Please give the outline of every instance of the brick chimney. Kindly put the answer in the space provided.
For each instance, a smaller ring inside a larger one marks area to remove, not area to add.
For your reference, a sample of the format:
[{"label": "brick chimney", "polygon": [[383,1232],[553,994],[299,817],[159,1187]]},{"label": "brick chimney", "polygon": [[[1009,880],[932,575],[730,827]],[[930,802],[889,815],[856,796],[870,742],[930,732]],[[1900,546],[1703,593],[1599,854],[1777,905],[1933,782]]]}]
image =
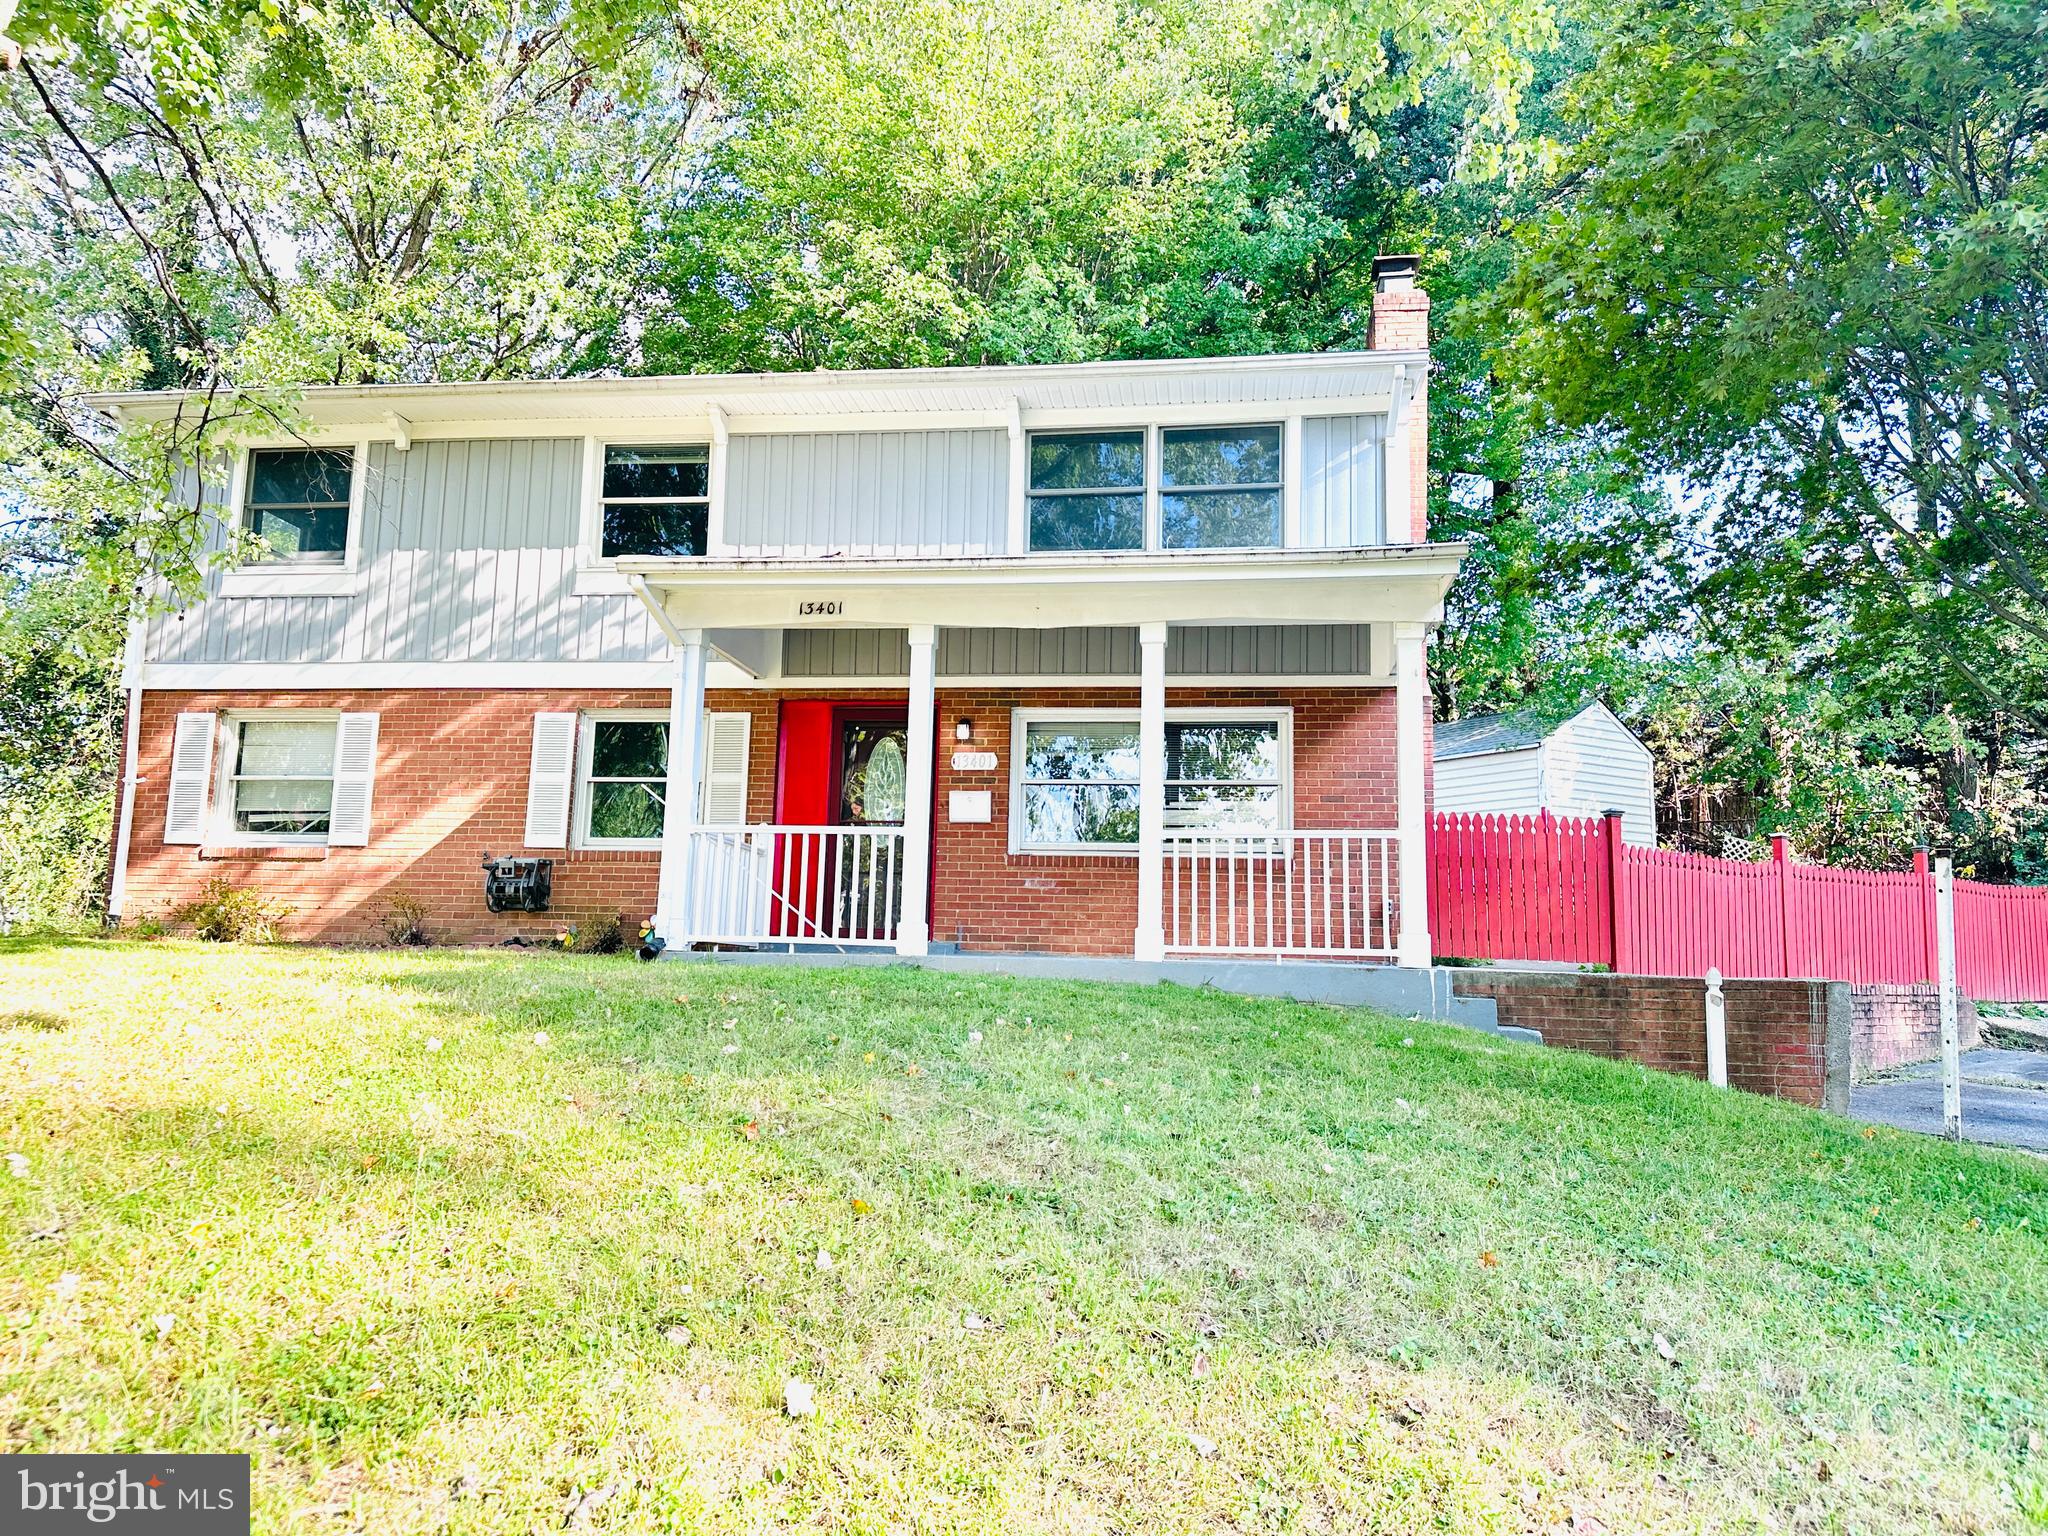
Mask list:
[{"label": "brick chimney", "polygon": [[[1381,255],[1373,263],[1374,297],[1369,342],[1371,350],[1428,351],[1430,299],[1417,283],[1419,259],[1416,255]],[[1427,540],[1428,453],[1427,448],[1427,362],[1414,365],[1406,381],[1409,391],[1398,434],[1405,438],[1408,456],[1408,537],[1415,543]],[[1390,507],[1388,537],[1397,539],[1401,532],[1394,507]]]},{"label": "brick chimney", "polygon": [[1419,257],[1414,255],[1380,255],[1373,262],[1374,300],[1369,344],[1373,350],[1425,350],[1428,345],[1429,296],[1418,286]]}]

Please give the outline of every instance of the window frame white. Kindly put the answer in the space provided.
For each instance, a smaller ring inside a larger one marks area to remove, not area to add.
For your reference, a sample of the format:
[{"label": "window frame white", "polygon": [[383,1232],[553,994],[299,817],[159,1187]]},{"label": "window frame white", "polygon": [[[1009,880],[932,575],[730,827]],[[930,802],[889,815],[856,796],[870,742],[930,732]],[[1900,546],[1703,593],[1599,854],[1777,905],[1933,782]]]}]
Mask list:
[{"label": "window frame white", "polygon": [[[1134,553],[1153,547],[1155,541],[1151,514],[1154,503],[1151,466],[1156,428],[1126,425],[1110,427],[1073,427],[1029,430],[1025,435],[1024,460],[1025,536],[1029,552],[1037,554]],[[1030,543],[1034,519],[1033,502],[1042,497],[1137,498],[1139,502],[1139,544],[1099,549],[1040,549]],[[1136,437],[1140,453],[1141,480],[1133,486],[1102,486],[1038,489],[1031,484],[1031,462],[1033,449],[1038,439]]]},{"label": "window frame white", "polygon": [[[625,577],[616,570],[617,557],[603,555],[604,472],[608,451],[613,448],[700,447],[706,448],[707,480],[705,557],[717,551],[722,535],[723,468],[726,450],[715,424],[700,437],[694,421],[673,432],[647,431],[585,436],[584,440],[576,569],[572,586],[574,595],[623,595],[631,590]],[[663,502],[698,498],[655,498]]]},{"label": "window frame white", "polygon": [[[659,851],[663,843],[660,834],[650,838],[604,838],[593,836],[589,829],[592,799],[594,748],[597,726],[606,723],[656,723],[666,726],[671,723],[669,710],[640,708],[607,708],[582,711],[579,719],[572,812],[570,847],[595,851]],[[662,792],[665,824],[666,812],[665,753]]]},{"label": "window frame white", "polygon": [[[1284,419],[1272,422],[1218,424],[1213,426],[1180,424],[1162,426],[1158,431],[1158,495],[1161,505],[1157,533],[1161,551],[1169,554],[1202,553],[1217,550],[1254,552],[1287,548],[1286,508],[1289,466],[1287,451],[1288,422]],[[1166,486],[1164,478],[1164,457],[1168,435],[1178,432],[1224,431],[1234,430],[1246,432],[1269,430],[1276,432],[1280,477],[1275,481],[1225,485],[1194,485]],[[1168,547],[1164,539],[1164,501],[1168,496],[1203,497],[1242,492],[1271,492],[1274,497],[1274,540],[1270,543],[1246,545],[1200,545],[1189,548]]]},{"label": "window frame white", "polygon": [[363,588],[362,551],[371,439],[367,437],[338,438],[318,434],[256,438],[237,444],[231,465],[224,520],[233,542],[238,543],[249,528],[249,501],[253,456],[259,452],[292,451],[346,451],[351,454],[347,528],[343,557],[339,563],[244,559],[223,573],[220,590],[223,597],[302,596],[354,596]]},{"label": "window frame white", "polygon": [[[1135,729],[1140,719],[1136,705],[1129,707],[1062,708],[1057,706],[1022,707],[1011,710],[1007,836],[1008,852],[1015,857],[1137,857],[1138,844],[1083,843],[1041,844],[1023,840],[1024,761],[1027,730],[1031,724],[1129,722]],[[1237,723],[1274,723],[1276,727],[1279,765],[1278,826],[1273,832],[1248,832],[1237,835],[1272,837],[1292,829],[1294,793],[1293,706],[1261,704],[1234,708],[1213,706],[1168,708],[1166,724]],[[1234,835],[1221,829],[1217,836]]]},{"label": "window frame white", "polygon": [[[607,722],[672,723],[667,709],[612,707],[579,711],[571,801],[571,815],[568,847],[592,851],[660,851],[663,838],[597,838],[588,831],[596,725]],[[700,763],[696,777],[697,817],[701,820],[707,787],[706,764]],[[721,714],[748,714],[744,711],[708,709],[704,711],[705,727],[701,739],[708,749],[712,724]],[[747,749],[750,772],[753,746],[750,716]]]},{"label": "window frame white", "polygon": [[[237,772],[241,742],[241,728],[244,724],[308,720],[325,721],[333,727],[327,782],[333,786],[339,749],[341,710],[281,707],[222,710],[216,721],[214,785],[205,841],[206,846],[241,848],[327,848],[331,845],[332,797],[330,793],[329,831],[317,834],[248,833],[235,826]],[[314,782],[317,776],[305,775],[295,777]],[[277,775],[257,776],[273,780]]]},{"label": "window frame white", "polygon": [[[1098,422],[1024,422],[1020,433],[1021,479],[1021,534],[1024,555],[1067,558],[1082,553],[1196,555],[1215,552],[1246,553],[1295,548],[1296,529],[1290,519],[1290,507],[1298,514],[1301,475],[1299,417],[1286,414],[1251,417],[1188,418],[1177,413],[1141,420],[1117,419]],[[1280,445],[1280,480],[1239,487],[1164,487],[1164,442],[1167,432],[1232,430],[1276,430]],[[1167,548],[1163,538],[1162,497],[1168,494],[1240,490],[1278,491],[1277,539],[1269,544]],[[1032,499],[1047,495],[1103,495],[1142,494],[1141,542],[1135,547],[1104,550],[1042,549],[1031,544]],[[1140,435],[1143,472],[1139,486],[1124,488],[1084,488],[1071,491],[1033,490],[1030,469],[1032,445],[1039,438],[1126,435]]]}]

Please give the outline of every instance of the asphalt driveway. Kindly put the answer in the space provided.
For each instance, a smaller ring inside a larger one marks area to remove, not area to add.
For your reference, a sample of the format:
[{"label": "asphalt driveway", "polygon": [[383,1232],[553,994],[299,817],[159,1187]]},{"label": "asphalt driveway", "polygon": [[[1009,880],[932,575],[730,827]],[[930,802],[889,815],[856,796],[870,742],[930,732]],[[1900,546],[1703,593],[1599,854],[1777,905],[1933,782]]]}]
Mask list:
[{"label": "asphalt driveway", "polygon": [[[1961,1054],[1963,1133],[1967,1139],[2048,1154],[2048,1052],[1979,1048]],[[1942,1132],[1942,1091],[1939,1062],[1914,1065],[1852,1087],[1850,1113],[1853,1118],[1936,1135]]]}]

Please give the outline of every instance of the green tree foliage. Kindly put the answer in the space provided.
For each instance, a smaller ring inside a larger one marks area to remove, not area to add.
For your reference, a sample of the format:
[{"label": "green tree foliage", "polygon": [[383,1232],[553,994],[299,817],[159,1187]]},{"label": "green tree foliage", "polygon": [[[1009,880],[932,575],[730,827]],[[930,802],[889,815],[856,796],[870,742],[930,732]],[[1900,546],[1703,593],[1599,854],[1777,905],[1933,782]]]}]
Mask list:
[{"label": "green tree foliage", "polygon": [[2048,113],[2048,36],[2039,6],[2023,0],[1887,0],[1877,5],[1781,0],[1691,0],[1675,7],[1622,0],[1602,10],[1599,56],[1571,85],[1564,113],[1572,139],[1557,200],[1523,227],[1499,322],[1511,369],[1567,426],[1609,432],[1646,473],[1673,473],[1712,490],[1702,559],[1693,570],[1701,638],[1729,655],[1782,657],[1867,723],[1854,759],[1917,768],[1935,793],[1918,826],[1968,841],[1985,869],[2013,870],[2039,854],[2018,828],[2026,763],[2038,775],[2048,715]]}]

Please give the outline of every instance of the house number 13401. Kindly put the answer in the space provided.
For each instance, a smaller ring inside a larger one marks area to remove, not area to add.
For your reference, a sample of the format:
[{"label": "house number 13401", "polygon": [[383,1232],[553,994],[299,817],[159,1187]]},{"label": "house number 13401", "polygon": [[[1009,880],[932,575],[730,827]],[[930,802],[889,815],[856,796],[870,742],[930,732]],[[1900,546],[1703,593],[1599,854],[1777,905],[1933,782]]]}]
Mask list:
[{"label": "house number 13401", "polygon": [[834,617],[843,615],[844,605],[842,600],[800,600],[798,607],[798,617]]}]

